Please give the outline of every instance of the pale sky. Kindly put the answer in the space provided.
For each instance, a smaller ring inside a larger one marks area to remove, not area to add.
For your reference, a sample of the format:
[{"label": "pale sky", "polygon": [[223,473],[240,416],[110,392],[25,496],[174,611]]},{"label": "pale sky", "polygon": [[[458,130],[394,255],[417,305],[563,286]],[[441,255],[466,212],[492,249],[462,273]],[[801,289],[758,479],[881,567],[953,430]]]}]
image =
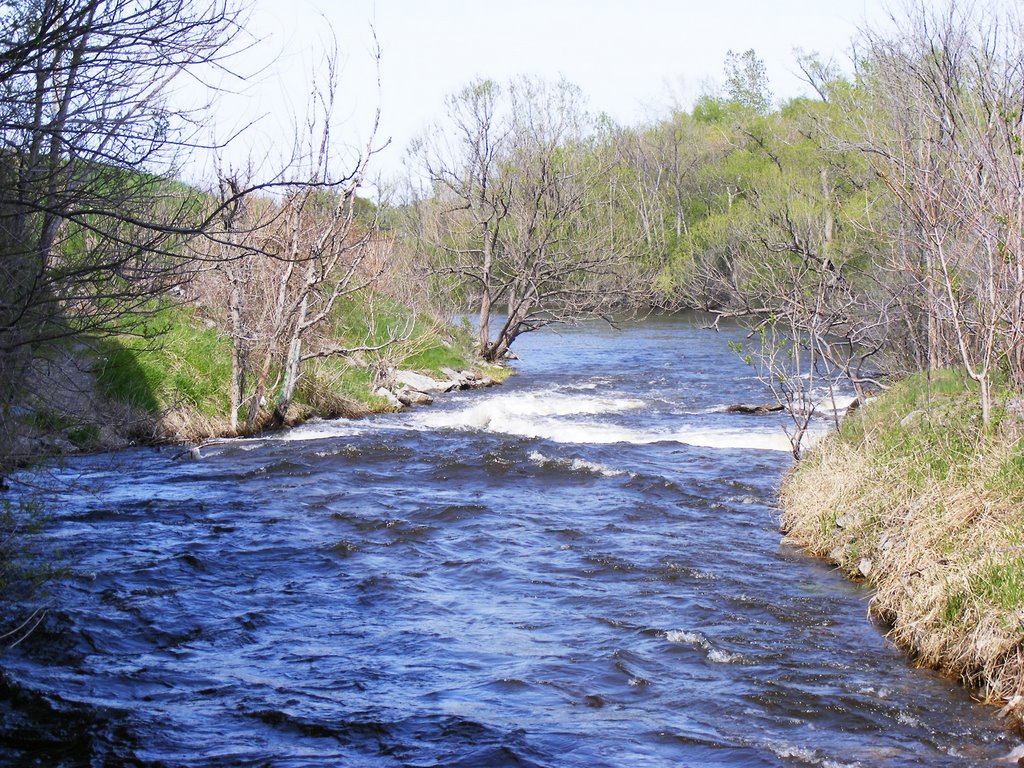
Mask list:
[{"label": "pale sky", "polygon": [[258,41],[235,69],[248,73],[266,69],[246,82],[225,83],[228,89],[244,88],[246,94],[222,99],[216,115],[221,134],[257,118],[258,123],[238,140],[227,157],[240,158],[252,147],[256,156],[282,149],[294,113],[304,111],[310,75],[333,28],[342,57],[338,139],[351,146],[362,145],[377,103],[371,24],[381,45],[381,138],[391,138],[391,145],[375,158],[373,169],[386,177],[400,173],[409,141],[442,113],[444,97],[478,76],[502,80],[521,73],[556,79],[563,76],[581,86],[593,113],[606,113],[621,123],[636,124],[667,113],[673,104],[688,108],[700,92],[721,82],[725,53],[753,48],[766,63],[772,90],[777,100],[808,92],[798,77],[793,48],[815,51],[849,69],[848,52],[859,27],[885,18],[883,0],[507,0],[256,0],[248,29]]}]

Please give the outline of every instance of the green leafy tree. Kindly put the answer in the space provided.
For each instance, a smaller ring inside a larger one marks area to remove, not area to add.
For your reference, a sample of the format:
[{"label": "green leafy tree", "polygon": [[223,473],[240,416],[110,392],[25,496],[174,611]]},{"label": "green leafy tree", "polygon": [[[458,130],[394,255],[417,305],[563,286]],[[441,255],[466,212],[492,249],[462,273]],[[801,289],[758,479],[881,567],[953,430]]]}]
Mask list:
[{"label": "green leafy tree", "polygon": [[757,55],[754,49],[749,49],[741,53],[737,53],[731,50],[727,52],[724,66],[726,95],[735,103],[758,114],[767,114],[771,107],[771,95],[765,64]]}]

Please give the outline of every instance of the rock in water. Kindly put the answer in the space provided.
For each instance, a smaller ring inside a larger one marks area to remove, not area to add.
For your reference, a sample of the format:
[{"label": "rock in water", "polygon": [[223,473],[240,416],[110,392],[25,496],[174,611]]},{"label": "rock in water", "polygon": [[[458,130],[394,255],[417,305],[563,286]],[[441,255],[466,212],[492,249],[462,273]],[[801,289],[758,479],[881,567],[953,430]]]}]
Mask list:
[{"label": "rock in water", "polygon": [[406,387],[404,387],[395,394],[398,400],[403,404],[408,406],[419,405],[429,405],[433,403],[433,397],[427,393]]},{"label": "rock in water", "polygon": [[449,391],[457,387],[457,383],[452,381],[438,381],[430,377],[412,371],[398,370],[395,374],[395,381],[409,389],[422,393],[431,394],[437,394]]},{"label": "rock in water", "polygon": [[395,394],[390,390],[384,387],[381,387],[374,391],[374,394],[386,400],[391,405],[396,408],[400,408],[404,405]]},{"label": "rock in water", "polygon": [[755,415],[763,415],[782,411],[784,407],[780,404],[759,404],[755,405],[745,404],[737,404],[728,406],[724,411],[728,413],[737,413]]}]

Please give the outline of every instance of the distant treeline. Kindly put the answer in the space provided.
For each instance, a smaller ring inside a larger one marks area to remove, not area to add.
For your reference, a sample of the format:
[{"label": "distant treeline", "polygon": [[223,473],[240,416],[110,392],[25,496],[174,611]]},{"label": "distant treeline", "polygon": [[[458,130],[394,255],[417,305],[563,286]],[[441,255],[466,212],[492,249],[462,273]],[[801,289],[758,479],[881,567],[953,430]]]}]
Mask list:
[{"label": "distant treeline", "polygon": [[444,118],[409,147],[414,173],[398,203],[369,204],[359,196],[380,144],[373,129],[358,152],[339,145],[331,120],[342,93],[333,52],[327,51],[306,120],[298,120],[291,160],[273,169],[255,159],[249,169],[219,168],[200,186],[176,182],[176,167],[203,146],[201,114],[175,107],[173,83],[229,66],[241,31],[239,9],[229,3],[23,0],[0,9],[0,139],[0,424],[6,443],[17,431],[24,404],[42,393],[38,365],[98,339],[160,335],[152,314],[182,303],[230,344],[224,430],[251,431],[283,422],[309,368],[328,361],[361,368],[369,385],[386,383],[420,319],[471,308],[478,316],[476,352],[486,360],[500,360],[520,334],[585,315],[606,316],[638,307],[697,308],[745,318],[757,332],[747,353],[799,422],[811,417],[814,388],[848,381],[861,395],[888,374],[956,366],[976,382],[984,423],[992,418],[994,384],[1024,390],[1024,122],[1024,31],[1013,7],[919,3],[883,31],[865,32],[856,40],[852,73],[807,54],[797,60],[815,96],[775,104],[756,51],[728,54],[724,89],[649,125],[623,126],[587,113],[578,87],[523,76],[505,84],[477,79],[446,99]]},{"label": "distant treeline", "polygon": [[[478,80],[448,99],[446,120],[428,132],[412,149],[426,180],[416,195],[414,229],[422,253],[433,253],[435,274],[447,274],[455,287],[479,299],[482,351],[499,353],[521,332],[586,310],[598,312],[639,300],[670,308],[697,307],[746,318],[757,331],[752,358],[792,411],[809,415],[813,405],[808,379],[818,375],[820,385],[850,381],[859,394],[882,385],[881,375],[958,366],[977,384],[984,422],[991,420],[993,383],[1024,389],[1024,168],[1024,30],[1017,10],[995,5],[919,2],[883,30],[865,32],[855,41],[852,73],[809,53],[797,59],[814,97],[793,99],[774,107],[763,64],[753,50],[727,56],[724,92],[701,96],[692,108],[644,126],[621,126],[583,112],[578,91],[568,84],[545,85],[524,77],[505,85]],[[497,304],[509,319],[495,336],[487,337],[488,316]]]}]

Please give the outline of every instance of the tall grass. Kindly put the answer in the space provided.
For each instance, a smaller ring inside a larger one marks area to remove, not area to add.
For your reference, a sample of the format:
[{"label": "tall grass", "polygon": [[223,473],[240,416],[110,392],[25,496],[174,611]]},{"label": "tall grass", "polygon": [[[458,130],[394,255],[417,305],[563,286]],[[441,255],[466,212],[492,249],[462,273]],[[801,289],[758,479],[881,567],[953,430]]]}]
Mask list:
[{"label": "tall grass", "polygon": [[380,352],[376,357],[388,357],[397,367],[408,368],[436,374],[444,367],[456,369],[468,367],[473,361],[472,340],[467,333],[424,313],[419,313],[384,296],[364,292],[345,297],[336,304],[331,324],[331,334],[341,345],[351,347],[382,345],[392,339],[397,339],[392,346]]},{"label": "tall grass", "polygon": [[132,324],[132,333],[99,340],[95,371],[99,390],[107,398],[128,404],[160,420],[176,415],[175,425],[189,431],[189,425],[205,430],[223,426],[227,418],[230,400],[231,352],[230,341],[211,328],[200,327],[190,309],[170,306],[161,308],[143,320]]},{"label": "tall grass", "polygon": [[910,377],[848,417],[837,432],[825,440],[783,481],[781,526],[789,539],[831,560],[856,579],[865,575],[876,590],[870,604],[871,612],[891,625],[891,639],[910,650],[920,663],[942,669],[968,682],[992,700],[1008,699],[1024,689],[1024,519],[1020,503],[1024,500],[1024,421],[1002,408],[992,426],[984,429],[972,384],[960,372],[942,371]]}]

